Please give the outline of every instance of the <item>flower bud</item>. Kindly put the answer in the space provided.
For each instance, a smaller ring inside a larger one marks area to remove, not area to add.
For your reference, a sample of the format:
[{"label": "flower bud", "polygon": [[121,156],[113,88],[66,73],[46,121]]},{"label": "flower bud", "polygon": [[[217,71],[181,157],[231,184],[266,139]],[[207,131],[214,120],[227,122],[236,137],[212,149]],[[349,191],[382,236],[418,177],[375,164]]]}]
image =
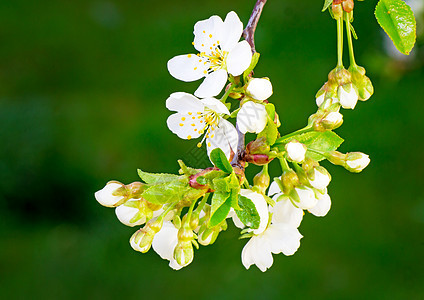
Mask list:
[{"label": "flower bud", "polygon": [[354,1],[352,0],[344,0],[342,3],[343,10],[348,13],[352,12],[354,7]]},{"label": "flower bud", "polygon": [[254,99],[262,101],[267,99],[273,94],[273,90],[272,85],[269,79],[267,78],[252,78],[248,83],[246,90],[247,94]]},{"label": "flower bud", "polygon": [[341,106],[346,109],[354,109],[358,100],[358,95],[353,84],[349,83],[341,86],[338,89],[338,96]]},{"label": "flower bud", "polygon": [[125,225],[132,227],[143,224],[148,220],[161,214],[163,210],[160,210],[161,206],[162,205],[158,205],[149,203],[143,199],[138,199],[134,200],[130,200],[125,203],[120,205],[121,206],[116,207],[115,212],[117,217],[119,221]]},{"label": "flower bud", "polygon": [[115,207],[121,204],[126,200],[127,200],[127,195],[128,193],[126,188],[125,185],[119,182],[115,181],[109,181],[104,188],[96,192],[95,195],[96,200],[102,205],[108,207]]},{"label": "flower bud", "polygon": [[145,253],[149,250],[152,244],[155,235],[159,232],[162,227],[163,223],[163,218],[160,218],[153,221],[149,221],[145,226],[134,233],[130,239],[130,244],[133,249],[140,252]]},{"label": "flower bud", "polygon": [[248,163],[252,163],[259,166],[265,165],[272,161],[273,159],[274,158],[270,158],[268,155],[264,154],[249,154],[244,157],[244,158]]},{"label": "flower bud", "polygon": [[283,193],[286,194],[290,193],[291,190],[300,184],[299,181],[299,179],[297,173],[291,170],[287,171],[285,171],[281,177],[281,182],[283,189]]},{"label": "flower bud", "polygon": [[185,242],[180,242],[180,240],[174,250],[174,258],[178,264],[179,265],[183,267],[188,265],[189,264],[193,261],[194,253],[193,247],[191,241]]},{"label": "flower bud", "polygon": [[140,182],[134,182],[126,186],[127,189],[129,194],[129,198],[139,199],[144,190],[145,184],[144,184]]},{"label": "flower bud", "polygon": [[318,166],[313,169],[313,172],[309,173],[308,172],[308,177],[310,185],[315,188],[319,190],[323,190],[327,187],[331,180],[331,176],[326,169],[320,166]]},{"label": "flower bud", "polygon": [[338,19],[342,18],[343,14],[343,12],[342,5],[340,4],[336,4],[333,2],[332,6],[332,10],[334,18],[334,19]]},{"label": "flower bud", "polygon": [[352,172],[358,173],[362,171],[370,162],[369,156],[363,153],[359,152],[350,152],[352,153],[347,153],[346,160],[346,169]]},{"label": "flower bud", "polygon": [[248,143],[246,147],[248,154],[255,154],[268,153],[270,149],[270,147],[267,143],[266,141],[266,137],[261,137],[257,139]]},{"label": "flower bud", "polygon": [[305,186],[301,186],[293,189],[289,196],[296,205],[297,206],[302,209],[309,209],[314,207],[317,203],[318,199],[315,198],[315,194],[313,190]]},{"label": "flower bud", "polygon": [[334,111],[332,112],[330,112],[326,115],[324,117],[321,121],[322,127],[328,130],[332,130],[337,128],[341,126],[343,122],[343,116],[340,112]]},{"label": "flower bud", "polygon": [[352,75],[352,83],[356,86],[358,94],[358,99],[362,101],[366,101],[367,100],[371,97],[374,92],[374,89],[371,81],[365,74],[366,72],[364,68],[360,66],[351,66],[349,69]]},{"label": "flower bud", "polygon": [[259,191],[264,195],[270,183],[270,177],[267,171],[263,169],[260,173],[256,174],[254,178],[253,179],[254,187],[258,188]]},{"label": "flower bud", "polygon": [[289,160],[300,163],[304,161],[307,149],[306,146],[299,142],[295,140],[294,140],[285,145],[285,149],[286,149]]}]

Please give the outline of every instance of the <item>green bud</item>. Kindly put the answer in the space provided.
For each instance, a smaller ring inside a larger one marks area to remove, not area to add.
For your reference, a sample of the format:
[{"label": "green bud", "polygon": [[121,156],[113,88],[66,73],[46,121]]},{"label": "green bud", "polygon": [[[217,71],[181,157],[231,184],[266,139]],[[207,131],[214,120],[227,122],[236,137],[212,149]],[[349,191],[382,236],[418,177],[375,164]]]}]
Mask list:
[{"label": "green bud", "polygon": [[153,239],[157,232],[159,232],[162,227],[163,223],[163,218],[157,218],[159,219],[149,221],[142,229],[140,229],[133,234],[130,239],[130,244],[134,250],[145,253],[150,249]]},{"label": "green bud", "polygon": [[177,262],[180,266],[186,266],[192,262],[193,260],[194,255],[194,251],[193,246],[191,241],[185,242],[181,242],[180,240],[174,250],[174,257]]},{"label": "green bud", "polygon": [[354,1],[352,0],[344,0],[342,3],[343,10],[348,13],[351,13],[353,11],[354,5]]},{"label": "green bud", "polygon": [[341,153],[341,152],[336,151],[332,151],[327,154],[327,159],[332,163],[336,165],[345,166],[346,158],[346,154]]},{"label": "green bud", "polygon": [[335,4],[333,1],[332,7],[332,11],[334,19],[339,19],[343,17],[343,12],[342,5],[340,4]]},{"label": "green bud", "polygon": [[249,143],[248,144],[246,147],[247,152],[250,154],[265,154],[269,152],[270,148],[266,141],[266,137],[261,137]]},{"label": "green bud", "polygon": [[351,66],[349,69],[352,75],[352,81],[356,86],[358,90],[358,94],[359,100],[364,101],[368,100],[372,95],[374,93],[374,89],[371,81],[365,74],[366,72],[364,68],[360,66]]},{"label": "green bud", "polygon": [[259,191],[260,193],[265,194],[266,191],[270,183],[270,177],[267,170],[267,166],[266,168],[263,168],[262,171],[255,175],[254,179],[253,180],[254,187],[256,187]]},{"label": "green bud", "polygon": [[290,171],[285,171],[281,177],[281,181],[283,188],[283,193],[288,194],[289,194],[291,190],[300,184],[298,175],[292,170],[288,170]]}]

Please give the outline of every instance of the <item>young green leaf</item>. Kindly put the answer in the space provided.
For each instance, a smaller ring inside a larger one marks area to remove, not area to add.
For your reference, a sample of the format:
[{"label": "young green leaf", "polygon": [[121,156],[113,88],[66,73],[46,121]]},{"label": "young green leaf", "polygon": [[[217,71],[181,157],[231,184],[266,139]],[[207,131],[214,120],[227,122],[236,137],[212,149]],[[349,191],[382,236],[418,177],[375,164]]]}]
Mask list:
[{"label": "young green leaf", "polygon": [[328,7],[332,4],[333,0],[325,0],[324,5],[322,11],[323,12],[328,9]]},{"label": "young green leaf", "polygon": [[137,171],[139,176],[145,183],[150,184],[158,184],[167,182],[178,179],[179,175],[170,174],[162,173],[148,173],[138,169]]},{"label": "young green leaf", "polygon": [[211,202],[211,217],[209,221],[208,227],[213,227],[225,220],[230,210],[231,206],[231,204],[230,193],[226,192],[215,192],[212,197]]},{"label": "young green leaf", "polygon": [[230,173],[234,170],[233,169],[231,165],[225,155],[223,151],[219,148],[215,148],[211,153],[210,156],[211,160],[217,168],[228,173]]},{"label": "young green leaf", "polygon": [[380,0],[375,9],[375,15],[378,22],[391,39],[398,50],[403,54],[408,55],[414,46],[416,38],[416,23],[415,18],[411,9],[403,0]]},{"label": "young green leaf", "polygon": [[260,217],[253,202],[250,199],[243,196],[239,195],[239,205],[241,209],[242,210],[236,210],[236,213],[239,218],[241,222],[250,228],[255,229],[259,228],[260,222]]}]

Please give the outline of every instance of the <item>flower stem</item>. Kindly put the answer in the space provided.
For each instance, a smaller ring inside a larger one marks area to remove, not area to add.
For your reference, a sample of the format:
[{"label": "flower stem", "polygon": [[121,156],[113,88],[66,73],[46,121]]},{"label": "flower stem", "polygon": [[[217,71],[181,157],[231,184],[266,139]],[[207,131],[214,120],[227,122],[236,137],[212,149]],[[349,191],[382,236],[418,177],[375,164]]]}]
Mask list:
[{"label": "flower stem", "polygon": [[353,46],[352,36],[350,24],[350,19],[348,13],[344,12],[344,16],[346,24],[347,37],[349,49],[350,64],[355,67],[358,65],[356,63],[355,60]]},{"label": "flower stem", "polygon": [[290,166],[288,165],[287,161],[284,157],[280,157],[279,159],[280,163],[283,173],[286,171],[291,170]]},{"label": "flower stem", "polygon": [[236,85],[232,84],[231,85],[225,93],[220,100],[221,102],[225,104],[226,101],[228,97],[234,88],[235,86]]},{"label": "flower stem", "polygon": [[337,67],[343,67],[343,18],[338,18],[337,21],[337,42],[338,58],[338,62]]}]

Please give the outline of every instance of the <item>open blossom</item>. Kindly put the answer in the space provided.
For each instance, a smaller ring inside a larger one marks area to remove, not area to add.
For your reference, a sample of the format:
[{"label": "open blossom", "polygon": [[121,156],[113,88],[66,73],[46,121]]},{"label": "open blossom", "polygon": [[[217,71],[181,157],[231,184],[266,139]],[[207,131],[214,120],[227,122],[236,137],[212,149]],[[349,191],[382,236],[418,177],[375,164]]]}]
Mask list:
[{"label": "open blossom", "polygon": [[248,132],[255,133],[259,133],[263,131],[267,123],[268,115],[264,105],[262,104],[256,103],[252,101],[244,103],[237,115],[237,124],[240,131],[244,134]]},{"label": "open blossom", "polygon": [[180,80],[188,82],[195,81],[204,77],[206,78],[194,93],[198,97],[203,98],[215,96],[219,94],[227,82],[228,73],[234,76],[239,76],[249,67],[252,57],[251,46],[245,41],[239,41],[243,31],[243,25],[239,18],[235,12],[229,12],[223,22],[219,16],[212,16],[208,19],[197,22],[194,27],[194,34],[195,36],[193,44],[195,48],[200,53],[181,55],[177,56],[168,61],[168,69],[171,75]]},{"label": "open blossom", "polygon": [[326,190],[324,194],[318,194],[318,200],[316,205],[308,210],[310,213],[316,216],[321,217],[325,216],[327,214],[331,207],[331,199]]},{"label": "open blossom", "polygon": [[181,92],[171,94],[166,102],[166,106],[169,110],[178,112],[168,117],[167,124],[170,130],[181,138],[186,139],[190,139],[197,138],[204,134],[202,141],[198,144],[199,148],[206,139],[208,155],[214,148],[220,148],[229,159],[232,152],[236,152],[238,141],[238,136],[235,127],[228,121],[223,118],[223,115],[229,115],[230,113],[225,105],[215,98],[209,98],[200,100],[192,95]]}]

